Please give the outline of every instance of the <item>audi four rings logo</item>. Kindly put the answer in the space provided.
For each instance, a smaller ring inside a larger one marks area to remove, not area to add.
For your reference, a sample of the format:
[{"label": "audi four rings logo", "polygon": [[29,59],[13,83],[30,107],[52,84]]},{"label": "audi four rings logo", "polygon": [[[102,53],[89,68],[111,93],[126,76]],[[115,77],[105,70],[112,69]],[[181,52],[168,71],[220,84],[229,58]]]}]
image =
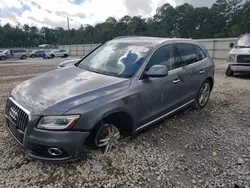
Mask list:
[{"label": "audi four rings logo", "polygon": [[18,117],[18,112],[12,107],[11,106],[9,113],[12,118],[16,121]]}]

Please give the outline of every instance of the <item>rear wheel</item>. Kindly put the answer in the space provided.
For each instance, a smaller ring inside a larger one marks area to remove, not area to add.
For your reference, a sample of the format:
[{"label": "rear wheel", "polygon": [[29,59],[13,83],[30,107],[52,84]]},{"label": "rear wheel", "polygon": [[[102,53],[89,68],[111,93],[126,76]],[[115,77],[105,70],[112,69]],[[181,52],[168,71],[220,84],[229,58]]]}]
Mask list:
[{"label": "rear wheel", "polygon": [[5,56],[1,56],[0,59],[1,60],[6,60],[6,57]]},{"label": "rear wheel", "polygon": [[20,58],[23,59],[27,59],[27,57],[28,56],[24,55]]},{"label": "rear wheel", "polygon": [[230,66],[229,66],[226,71],[226,73],[225,73],[227,77],[232,77],[234,74],[234,72],[232,71]]},{"label": "rear wheel", "polygon": [[207,104],[209,100],[212,88],[212,84],[211,81],[207,80],[202,84],[202,85],[197,96],[194,107],[196,108],[194,109],[203,109]]}]

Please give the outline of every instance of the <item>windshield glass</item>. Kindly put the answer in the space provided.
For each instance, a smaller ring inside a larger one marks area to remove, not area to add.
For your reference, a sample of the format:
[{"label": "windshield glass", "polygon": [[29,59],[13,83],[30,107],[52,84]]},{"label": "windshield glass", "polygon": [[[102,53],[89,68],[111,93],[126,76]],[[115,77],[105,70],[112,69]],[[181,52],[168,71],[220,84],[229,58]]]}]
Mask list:
[{"label": "windshield glass", "polygon": [[1,53],[8,53],[8,50],[6,50]]},{"label": "windshield glass", "polygon": [[236,43],[236,47],[250,47],[250,35],[242,35],[244,36],[240,37]]},{"label": "windshield glass", "polygon": [[109,42],[98,48],[93,52],[83,59],[78,66],[84,69],[102,74],[105,74],[113,76],[129,78],[133,76],[139,69],[143,63],[145,58],[151,49],[152,48],[132,44],[113,42]]}]

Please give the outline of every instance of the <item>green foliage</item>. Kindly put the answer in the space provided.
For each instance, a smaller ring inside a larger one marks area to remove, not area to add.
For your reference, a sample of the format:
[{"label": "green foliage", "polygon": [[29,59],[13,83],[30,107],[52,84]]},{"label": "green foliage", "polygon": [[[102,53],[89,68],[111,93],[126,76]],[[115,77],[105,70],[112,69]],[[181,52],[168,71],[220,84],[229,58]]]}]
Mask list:
[{"label": "green foliage", "polygon": [[231,37],[236,37],[243,33],[250,32],[250,2],[241,0],[217,0],[212,6],[211,8],[205,7],[200,7],[196,8],[191,5],[186,3],[180,6],[174,7],[167,3],[158,8],[155,15],[151,18],[146,19],[139,16],[130,17],[128,14],[118,20],[113,17],[107,18],[105,22],[96,24],[95,26],[87,25],[83,25],[78,29],[72,29],[68,31],[61,27],[53,28],[43,27],[39,29],[28,25],[22,25],[12,26],[8,24],[0,27],[0,47],[29,46],[37,46],[44,43],[55,44],[68,44],[97,43],[102,43],[118,36],[131,35],[170,37],[197,38]]}]

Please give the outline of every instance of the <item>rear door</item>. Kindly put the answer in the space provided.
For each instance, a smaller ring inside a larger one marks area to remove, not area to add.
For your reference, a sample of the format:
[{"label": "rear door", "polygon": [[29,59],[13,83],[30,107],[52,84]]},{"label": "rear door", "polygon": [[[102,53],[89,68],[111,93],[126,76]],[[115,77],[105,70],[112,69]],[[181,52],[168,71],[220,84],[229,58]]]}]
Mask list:
[{"label": "rear door", "polygon": [[204,81],[209,77],[213,75],[213,64],[212,60],[208,57],[207,56],[205,52],[204,52],[202,48],[197,45],[194,44],[193,46],[195,50],[197,57],[197,62],[188,66],[188,67],[192,69],[194,76],[195,74],[194,79],[195,82],[194,87],[195,93],[197,96],[197,93]]},{"label": "rear door", "polygon": [[20,54],[21,53],[19,49],[14,49],[13,51],[12,49],[13,55],[13,57],[16,58],[20,58],[21,57]]},{"label": "rear door", "polygon": [[195,98],[194,96],[195,96],[196,89],[199,84],[196,76],[197,70],[196,71],[197,66],[196,64],[197,60],[197,56],[194,49],[193,45],[188,43],[177,43],[176,45],[175,43],[176,60],[176,64],[182,64],[182,68],[179,74],[180,79],[184,84],[182,89],[182,93],[180,95],[180,102],[181,104],[185,104],[189,102]]}]

